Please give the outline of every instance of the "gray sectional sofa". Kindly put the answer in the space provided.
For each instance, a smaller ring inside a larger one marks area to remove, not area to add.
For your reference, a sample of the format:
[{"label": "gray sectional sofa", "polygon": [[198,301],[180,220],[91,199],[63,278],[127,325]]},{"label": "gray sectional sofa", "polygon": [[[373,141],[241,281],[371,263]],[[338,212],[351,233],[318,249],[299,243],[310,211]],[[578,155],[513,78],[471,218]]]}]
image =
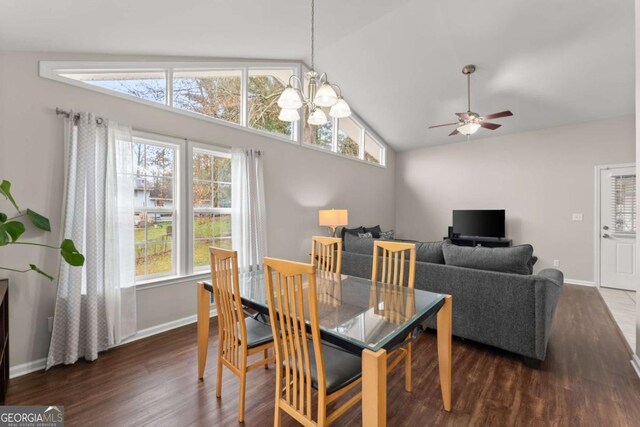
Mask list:
[{"label": "gray sectional sofa", "polygon": [[[546,269],[531,275],[535,259],[532,246],[528,245],[509,248],[487,248],[457,247],[448,241],[427,243],[416,242],[417,256],[415,288],[453,295],[453,334],[459,337],[490,345],[524,356],[527,363],[534,366],[545,359],[554,314],[563,283],[563,273],[554,269]],[[373,239],[360,238],[347,235],[342,258],[342,273],[365,278],[371,278]],[[429,319],[425,326],[435,329],[435,319]]]}]

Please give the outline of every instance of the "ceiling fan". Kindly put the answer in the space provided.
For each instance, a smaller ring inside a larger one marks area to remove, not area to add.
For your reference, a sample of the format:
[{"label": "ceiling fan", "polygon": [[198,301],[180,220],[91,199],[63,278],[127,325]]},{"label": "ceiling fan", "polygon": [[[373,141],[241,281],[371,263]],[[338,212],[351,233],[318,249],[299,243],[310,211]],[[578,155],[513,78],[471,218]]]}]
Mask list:
[{"label": "ceiling fan", "polygon": [[468,99],[468,108],[467,112],[461,113],[455,113],[458,117],[458,122],[430,126],[429,129],[434,128],[457,125],[458,127],[448,135],[453,136],[459,134],[469,136],[473,134],[482,127],[490,130],[494,130],[502,126],[501,125],[487,122],[488,120],[511,116],[514,114],[510,111],[504,111],[497,113],[490,114],[485,116],[481,116],[477,113],[472,111],[470,106],[471,102],[471,88],[470,79],[471,75],[476,69],[475,65],[470,64],[463,67],[462,71],[467,77]]}]

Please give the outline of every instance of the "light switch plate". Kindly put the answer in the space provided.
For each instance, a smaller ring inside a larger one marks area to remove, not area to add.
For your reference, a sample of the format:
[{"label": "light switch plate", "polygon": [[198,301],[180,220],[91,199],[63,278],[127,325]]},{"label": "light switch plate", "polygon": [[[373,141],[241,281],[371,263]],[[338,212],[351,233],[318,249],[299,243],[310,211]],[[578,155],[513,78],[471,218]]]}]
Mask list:
[{"label": "light switch plate", "polygon": [[560,264],[559,260],[553,260],[553,266],[555,267],[559,267],[560,265]]},{"label": "light switch plate", "polygon": [[572,220],[575,221],[583,221],[583,214],[581,213],[573,213],[572,216]]}]

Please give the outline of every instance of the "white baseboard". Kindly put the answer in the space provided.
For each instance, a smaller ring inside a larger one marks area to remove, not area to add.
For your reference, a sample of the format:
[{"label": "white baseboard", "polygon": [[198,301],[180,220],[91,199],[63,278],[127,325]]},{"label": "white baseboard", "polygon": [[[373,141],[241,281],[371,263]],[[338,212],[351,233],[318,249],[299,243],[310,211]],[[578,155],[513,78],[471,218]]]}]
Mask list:
[{"label": "white baseboard", "polygon": [[[174,329],[197,322],[197,314],[179,319],[138,331],[136,334],[128,338],[118,345],[112,347],[112,348],[129,343]],[[45,369],[47,358],[37,359],[37,360],[10,367],[10,378],[14,378],[34,372]],[[217,315],[216,309],[213,309],[209,312],[211,317]]]},{"label": "white baseboard", "polygon": [[565,280],[564,278],[564,283],[568,284],[577,285],[583,286],[594,287],[596,286],[595,282],[582,280],[572,279],[566,278]]},{"label": "white baseboard", "polygon": [[640,358],[637,353],[636,355],[635,352],[632,357],[631,363],[637,375],[640,377]]},{"label": "white baseboard", "polygon": [[13,378],[28,374],[29,373],[45,369],[47,358],[39,359],[10,367],[9,378]]}]

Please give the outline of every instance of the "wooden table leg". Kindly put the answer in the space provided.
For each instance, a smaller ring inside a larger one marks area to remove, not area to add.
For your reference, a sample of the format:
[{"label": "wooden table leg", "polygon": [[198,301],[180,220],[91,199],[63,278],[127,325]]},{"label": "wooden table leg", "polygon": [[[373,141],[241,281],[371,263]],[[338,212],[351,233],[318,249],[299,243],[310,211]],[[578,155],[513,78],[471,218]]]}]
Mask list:
[{"label": "wooden table leg", "polygon": [[200,282],[197,285],[197,317],[198,359],[198,378],[203,379],[206,363],[209,337],[210,315],[210,297],[211,293],[205,289],[204,284]]},{"label": "wooden table leg", "polygon": [[445,411],[451,412],[452,376],[452,300],[451,296],[447,296],[443,305],[439,311],[437,317],[437,335],[438,351],[439,373],[443,402]]},{"label": "wooden table leg", "polygon": [[386,350],[382,349],[376,352],[366,349],[362,353],[362,418],[363,426],[370,427],[386,427],[387,391],[387,354]]}]

